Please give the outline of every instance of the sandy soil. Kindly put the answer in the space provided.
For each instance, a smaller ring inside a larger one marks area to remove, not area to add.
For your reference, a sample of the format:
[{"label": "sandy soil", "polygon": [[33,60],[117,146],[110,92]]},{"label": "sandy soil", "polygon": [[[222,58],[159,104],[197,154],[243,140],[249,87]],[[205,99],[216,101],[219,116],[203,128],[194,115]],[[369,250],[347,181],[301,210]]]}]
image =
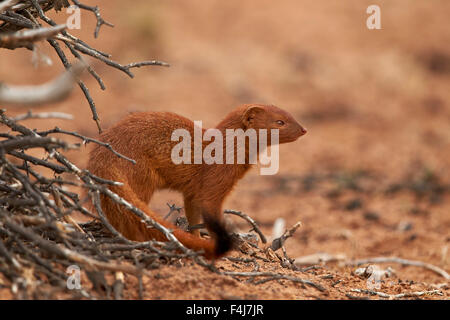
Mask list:
[{"label": "sandy soil", "polygon": [[[225,204],[226,208],[243,211],[257,220],[265,234],[270,236],[275,219],[284,218],[288,227],[300,220],[303,225],[286,244],[288,255],[295,258],[320,252],[345,255],[347,260],[383,256],[393,256],[430,263],[449,272],[450,214],[450,32],[448,26],[449,1],[444,0],[418,1],[411,0],[380,1],[382,30],[367,30],[365,10],[373,1],[267,1],[169,1],[134,1],[130,7],[126,2],[97,0],[104,17],[115,24],[115,28],[102,27],[98,40],[93,38],[95,20],[85,12],[82,16],[82,29],[72,32],[124,63],[155,58],[170,62],[171,68],[142,68],[135,71],[135,80],[94,60],[93,66],[104,79],[107,89],[102,93],[94,79],[85,76],[105,128],[132,110],[163,110],[176,112],[211,127],[236,105],[253,102],[274,104],[291,112],[308,130],[308,134],[293,144],[280,146],[280,170],[276,176],[260,176],[255,168],[240,182]],[[187,261],[181,261],[179,265],[167,266],[154,270],[152,278],[144,278],[144,299],[346,299],[367,296],[350,290],[367,288],[367,280],[355,274],[356,267],[333,262],[319,264],[317,268],[301,273],[281,268],[279,263],[259,261],[260,271],[276,271],[312,280],[326,288],[325,292],[286,280],[271,281],[261,284],[249,284],[230,277],[219,276]],[[448,299],[450,295],[449,283],[441,275],[424,268],[383,262],[382,268],[392,267],[396,273],[383,281],[378,291],[390,294],[439,289],[440,294],[426,295],[422,299]],[[40,66],[30,73],[22,72],[31,65],[31,53],[24,49],[19,52],[0,51],[0,78],[12,84],[43,83],[63,70],[53,52],[43,43],[41,50],[55,61],[52,67]],[[91,136],[96,136],[96,127],[80,90],[75,90],[69,100],[41,109],[73,113],[75,121],[56,120],[51,122],[29,120],[27,124],[41,129],[55,125]],[[166,201],[182,205],[180,195],[170,192],[159,192],[150,206],[160,213],[167,212]],[[239,271],[251,271],[254,266],[220,260],[216,266]],[[137,298],[137,281],[131,276],[126,278],[126,298]],[[71,153],[70,157],[82,167],[87,162],[87,150]],[[233,218],[238,227],[247,232],[249,228],[241,220]],[[25,110],[7,110],[18,114]],[[64,22],[64,14],[56,18]]]}]

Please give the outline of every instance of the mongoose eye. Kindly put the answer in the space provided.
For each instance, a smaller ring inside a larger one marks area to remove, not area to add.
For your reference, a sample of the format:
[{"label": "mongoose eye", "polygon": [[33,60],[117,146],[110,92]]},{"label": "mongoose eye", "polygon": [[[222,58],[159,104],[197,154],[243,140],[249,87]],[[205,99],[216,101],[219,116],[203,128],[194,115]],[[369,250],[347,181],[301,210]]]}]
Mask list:
[{"label": "mongoose eye", "polygon": [[282,126],[286,123],[282,120],[277,120],[276,123],[281,126]]}]

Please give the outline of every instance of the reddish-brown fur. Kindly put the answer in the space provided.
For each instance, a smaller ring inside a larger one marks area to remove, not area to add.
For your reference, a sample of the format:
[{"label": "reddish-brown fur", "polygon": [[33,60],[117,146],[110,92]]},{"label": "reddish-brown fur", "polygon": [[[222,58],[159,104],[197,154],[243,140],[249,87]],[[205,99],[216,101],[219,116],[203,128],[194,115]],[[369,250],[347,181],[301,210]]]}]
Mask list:
[{"label": "reddish-brown fur", "polygon": [[[105,148],[96,145],[91,151],[88,166],[90,172],[103,178],[122,182],[123,186],[110,187],[111,190],[133,204],[162,225],[173,230],[173,234],[187,247],[196,250],[204,250],[206,258],[216,257],[225,253],[229,248],[228,239],[223,239],[227,235],[222,223],[222,203],[237,181],[252,167],[248,164],[174,164],[171,159],[171,150],[178,142],[171,141],[172,131],[182,128],[189,130],[193,141],[194,133],[194,125],[192,121],[176,114],[165,112],[143,112],[131,114],[101,134],[100,139],[111,144],[114,149],[136,161],[135,165],[114,155]],[[279,143],[291,142],[307,132],[293,118],[289,113],[274,106],[258,105],[243,105],[232,111],[215,127],[223,132],[225,140],[225,129],[249,128],[264,129],[279,128]],[[200,238],[197,233],[188,233],[174,226],[149,209],[148,204],[155,190],[168,188],[183,193],[185,213],[190,225],[200,224],[202,218],[215,240]],[[102,208],[110,223],[124,236],[134,241],[145,241],[151,239],[166,241],[164,235],[153,228],[146,228],[139,218],[107,197],[101,196]],[[211,142],[203,142],[204,147]],[[283,125],[277,120],[283,120]]]}]

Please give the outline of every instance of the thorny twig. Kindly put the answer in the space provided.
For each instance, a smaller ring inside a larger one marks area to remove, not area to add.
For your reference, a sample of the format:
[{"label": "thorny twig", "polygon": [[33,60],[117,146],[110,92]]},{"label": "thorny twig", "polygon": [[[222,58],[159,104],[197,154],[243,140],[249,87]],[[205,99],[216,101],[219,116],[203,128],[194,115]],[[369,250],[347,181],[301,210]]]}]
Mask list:
[{"label": "thorny twig", "polygon": [[92,7],[93,6],[88,6],[81,3],[77,0],[72,0],[73,3],[80,8],[86,10],[93,12],[97,20],[96,27],[94,33],[95,38],[97,38],[100,30],[101,25],[106,25],[110,27],[114,27],[114,25],[106,21],[101,17],[100,12],[98,6]]},{"label": "thorny twig", "polygon": [[168,208],[169,206],[169,211],[166,215],[165,217],[164,215],[164,219],[168,219],[172,213],[176,211],[176,212],[180,213],[180,212],[182,208],[183,207],[179,207],[174,204],[170,205],[172,204],[167,203]]}]

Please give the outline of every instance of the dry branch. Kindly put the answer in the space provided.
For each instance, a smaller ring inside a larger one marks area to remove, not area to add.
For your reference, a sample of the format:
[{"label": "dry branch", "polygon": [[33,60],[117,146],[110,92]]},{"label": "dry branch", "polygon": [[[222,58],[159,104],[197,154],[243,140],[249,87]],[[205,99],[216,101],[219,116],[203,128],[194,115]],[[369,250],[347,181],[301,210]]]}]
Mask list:
[{"label": "dry branch", "polygon": [[271,245],[271,249],[275,251],[282,247],[283,247],[284,243],[288,238],[293,236],[293,235],[296,231],[302,224],[300,221],[295,224],[289,229],[284,232],[282,236],[273,240]]},{"label": "dry branch", "polygon": [[87,266],[112,271],[120,271],[136,275],[141,273],[143,271],[131,266],[125,265],[121,265],[99,261],[80,254],[72,250],[56,245],[52,242],[44,239],[15,223],[7,217],[7,213],[0,211],[0,215],[4,220],[4,225],[13,231],[14,231],[30,241],[34,242],[42,248],[56,255]]},{"label": "dry branch", "polygon": [[393,299],[397,299],[409,297],[419,297],[425,295],[443,295],[441,291],[437,290],[426,291],[414,292],[409,292],[397,294],[389,294],[377,291],[361,289],[353,289],[350,291],[361,293],[379,296],[383,298]]},{"label": "dry branch", "polygon": [[28,149],[38,147],[59,148],[72,149],[76,149],[79,147],[75,145],[66,144],[68,143],[52,137],[48,138],[36,137],[25,137],[17,139],[12,139],[5,141],[0,141],[0,150],[3,150],[3,152],[8,152],[13,151],[16,149]]},{"label": "dry branch", "polygon": [[[51,38],[55,36],[63,30],[68,27],[65,25],[56,25],[51,27],[27,30],[23,30],[12,33],[6,34],[0,34],[0,48],[14,49],[20,47],[30,47],[31,43],[36,42],[42,40]],[[7,20],[9,22],[16,22],[12,19],[7,19],[7,17],[2,17],[3,20]],[[17,21],[16,24],[20,24]],[[24,26],[23,24],[20,26]]]},{"label": "dry branch", "polygon": [[[76,263],[85,271],[96,270],[103,272],[114,272],[118,271],[134,275],[140,279],[143,273],[141,263],[128,253],[134,250],[141,250],[140,259],[154,260],[162,257],[167,261],[190,256],[201,265],[211,268],[206,262],[197,257],[197,253],[186,249],[168,230],[151,219],[138,209],[108,189],[103,183],[108,185],[117,183],[96,177],[85,170],[81,170],[56,149],[73,146],[59,139],[45,136],[18,123],[6,115],[4,110],[0,110],[0,123],[19,135],[6,134],[0,142],[0,273],[3,272],[2,264],[10,265],[13,271],[8,272],[7,277],[13,280],[21,276],[21,270],[15,270],[23,265],[34,265],[35,278],[43,273],[57,282],[61,290],[65,290],[65,274],[55,270],[51,260],[61,268]],[[139,216],[147,225],[158,229],[166,235],[168,242],[149,241],[142,243],[136,243],[124,238],[102,216],[99,193],[110,197],[119,204],[124,206]],[[64,186],[81,186],[88,189],[94,206],[102,219],[103,227],[109,234],[109,246],[103,243],[102,239],[85,230],[85,225],[78,224],[69,215],[73,210],[92,215],[81,203],[77,194],[64,190]],[[78,178],[82,183],[76,183],[58,178],[49,179],[36,172],[27,162],[54,170],[55,174],[66,173]],[[42,148],[50,155],[50,159],[39,159],[25,153],[32,147]],[[21,165],[6,158],[7,155],[25,161]],[[116,262],[117,257],[128,258],[128,263]],[[78,138],[90,139],[75,133]],[[59,164],[52,163],[55,159]],[[22,258],[16,259],[16,254]]]},{"label": "dry branch", "polygon": [[225,212],[223,213],[237,215],[245,220],[252,226],[252,230],[256,232],[259,236],[262,242],[263,243],[267,243],[267,239],[257,225],[257,223],[250,217],[244,213],[240,212],[241,211],[231,210],[228,209],[223,211]]},{"label": "dry branch", "polygon": [[35,106],[59,101],[64,99],[71,91],[77,78],[85,68],[84,63],[78,63],[57,78],[45,84],[34,86],[10,86],[0,82],[0,103],[4,104],[26,106],[33,105]]},{"label": "dry branch", "polygon": [[300,283],[311,286],[318,290],[322,292],[327,291],[324,287],[308,279],[304,279],[283,274],[268,272],[238,272],[226,271],[221,274],[236,277],[248,277],[252,278],[259,277],[266,277],[265,279],[257,281],[256,284],[260,284],[268,281],[277,280],[287,280]]},{"label": "dry branch", "polygon": [[7,10],[16,4],[20,0],[6,0],[1,3],[0,4],[0,13]]},{"label": "dry branch", "polygon": [[444,270],[438,267],[431,264],[419,261],[409,260],[396,257],[373,257],[375,258],[370,258],[357,260],[346,262],[346,265],[352,265],[352,266],[356,265],[356,266],[368,263],[396,263],[404,265],[420,267],[425,268],[434,272],[438,274],[448,280],[450,279],[450,275]]},{"label": "dry branch", "polygon": [[85,5],[81,3],[77,0],[73,0],[73,3],[77,6],[83,9],[93,12],[97,20],[96,27],[94,33],[95,38],[97,38],[100,30],[101,25],[106,25],[112,27],[114,27],[114,25],[106,21],[101,17],[99,9],[96,5],[95,7]]},{"label": "dry branch", "polygon": [[76,132],[72,132],[55,127],[55,128],[44,132],[40,132],[39,135],[42,136],[46,136],[50,134],[57,133],[59,133],[74,136],[82,140],[84,144],[86,144],[90,142],[95,143],[102,146],[107,148],[108,149],[117,156],[121,158],[131,162],[131,163],[136,164],[136,161],[114,150],[110,144],[101,141],[96,139],[84,136]]},{"label": "dry branch", "polygon": [[[72,56],[78,61],[83,61],[83,55],[88,55],[112,67],[122,71],[132,78],[135,76],[130,69],[145,66],[169,66],[167,63],[156,60],[129,63],[125,65],[110,59],[111,55],[94,48],[82,40],[74,36],[67,31],[64,26],[57,25],[53,20],[46,15],[46,11],[53,8],[57,11],[70,5],[69,0],[29,0],[11,1],[9,0],[1,3],[0,20],[4,22],[0,26],[0,47],[6,47],[12,49],[19,47],[25,47],[31,50],[34,48],[34,43],[39,40],[45,39],[56,52],[63,65],[66,69],[70,68],[72,64],[60,44],[61,43],[67,48]],[[96,6],[88,6],[76,0],[72,0],[72,3],[80,8],[93,13],[97,21],[96,27],[94,33],[97,38],[101,25],[113,26],[111,23],[107,22],[101,17],[99,8]],[[88,88],[83,81],[78,80],[78,84],[86,98],[92,113],[92,117],[96,124],[99,132],[102,132],[99,117],[96,110],[96,106]],[[14,95],[12,101],[6,100],[2,103],[21,104],[25,103],[32,104],[36,97],[31,98],[23,97],[17,102],[17,95]],[[105,85],[99,74],[89,65],[88,70],[104,91]],[[42,26],[42,22],[49,26],[47,27]],[[38,100],[37,98],[37,103],[45,103]]]},{"label": "dry branch", "polygon": [[61,112],[49,112],[33,113],[30,109],[27,113],[16,116],[12,118],[15,121],[19,121],[31,119],[57,119],[72,120],[74,119],[73,115]]}]

